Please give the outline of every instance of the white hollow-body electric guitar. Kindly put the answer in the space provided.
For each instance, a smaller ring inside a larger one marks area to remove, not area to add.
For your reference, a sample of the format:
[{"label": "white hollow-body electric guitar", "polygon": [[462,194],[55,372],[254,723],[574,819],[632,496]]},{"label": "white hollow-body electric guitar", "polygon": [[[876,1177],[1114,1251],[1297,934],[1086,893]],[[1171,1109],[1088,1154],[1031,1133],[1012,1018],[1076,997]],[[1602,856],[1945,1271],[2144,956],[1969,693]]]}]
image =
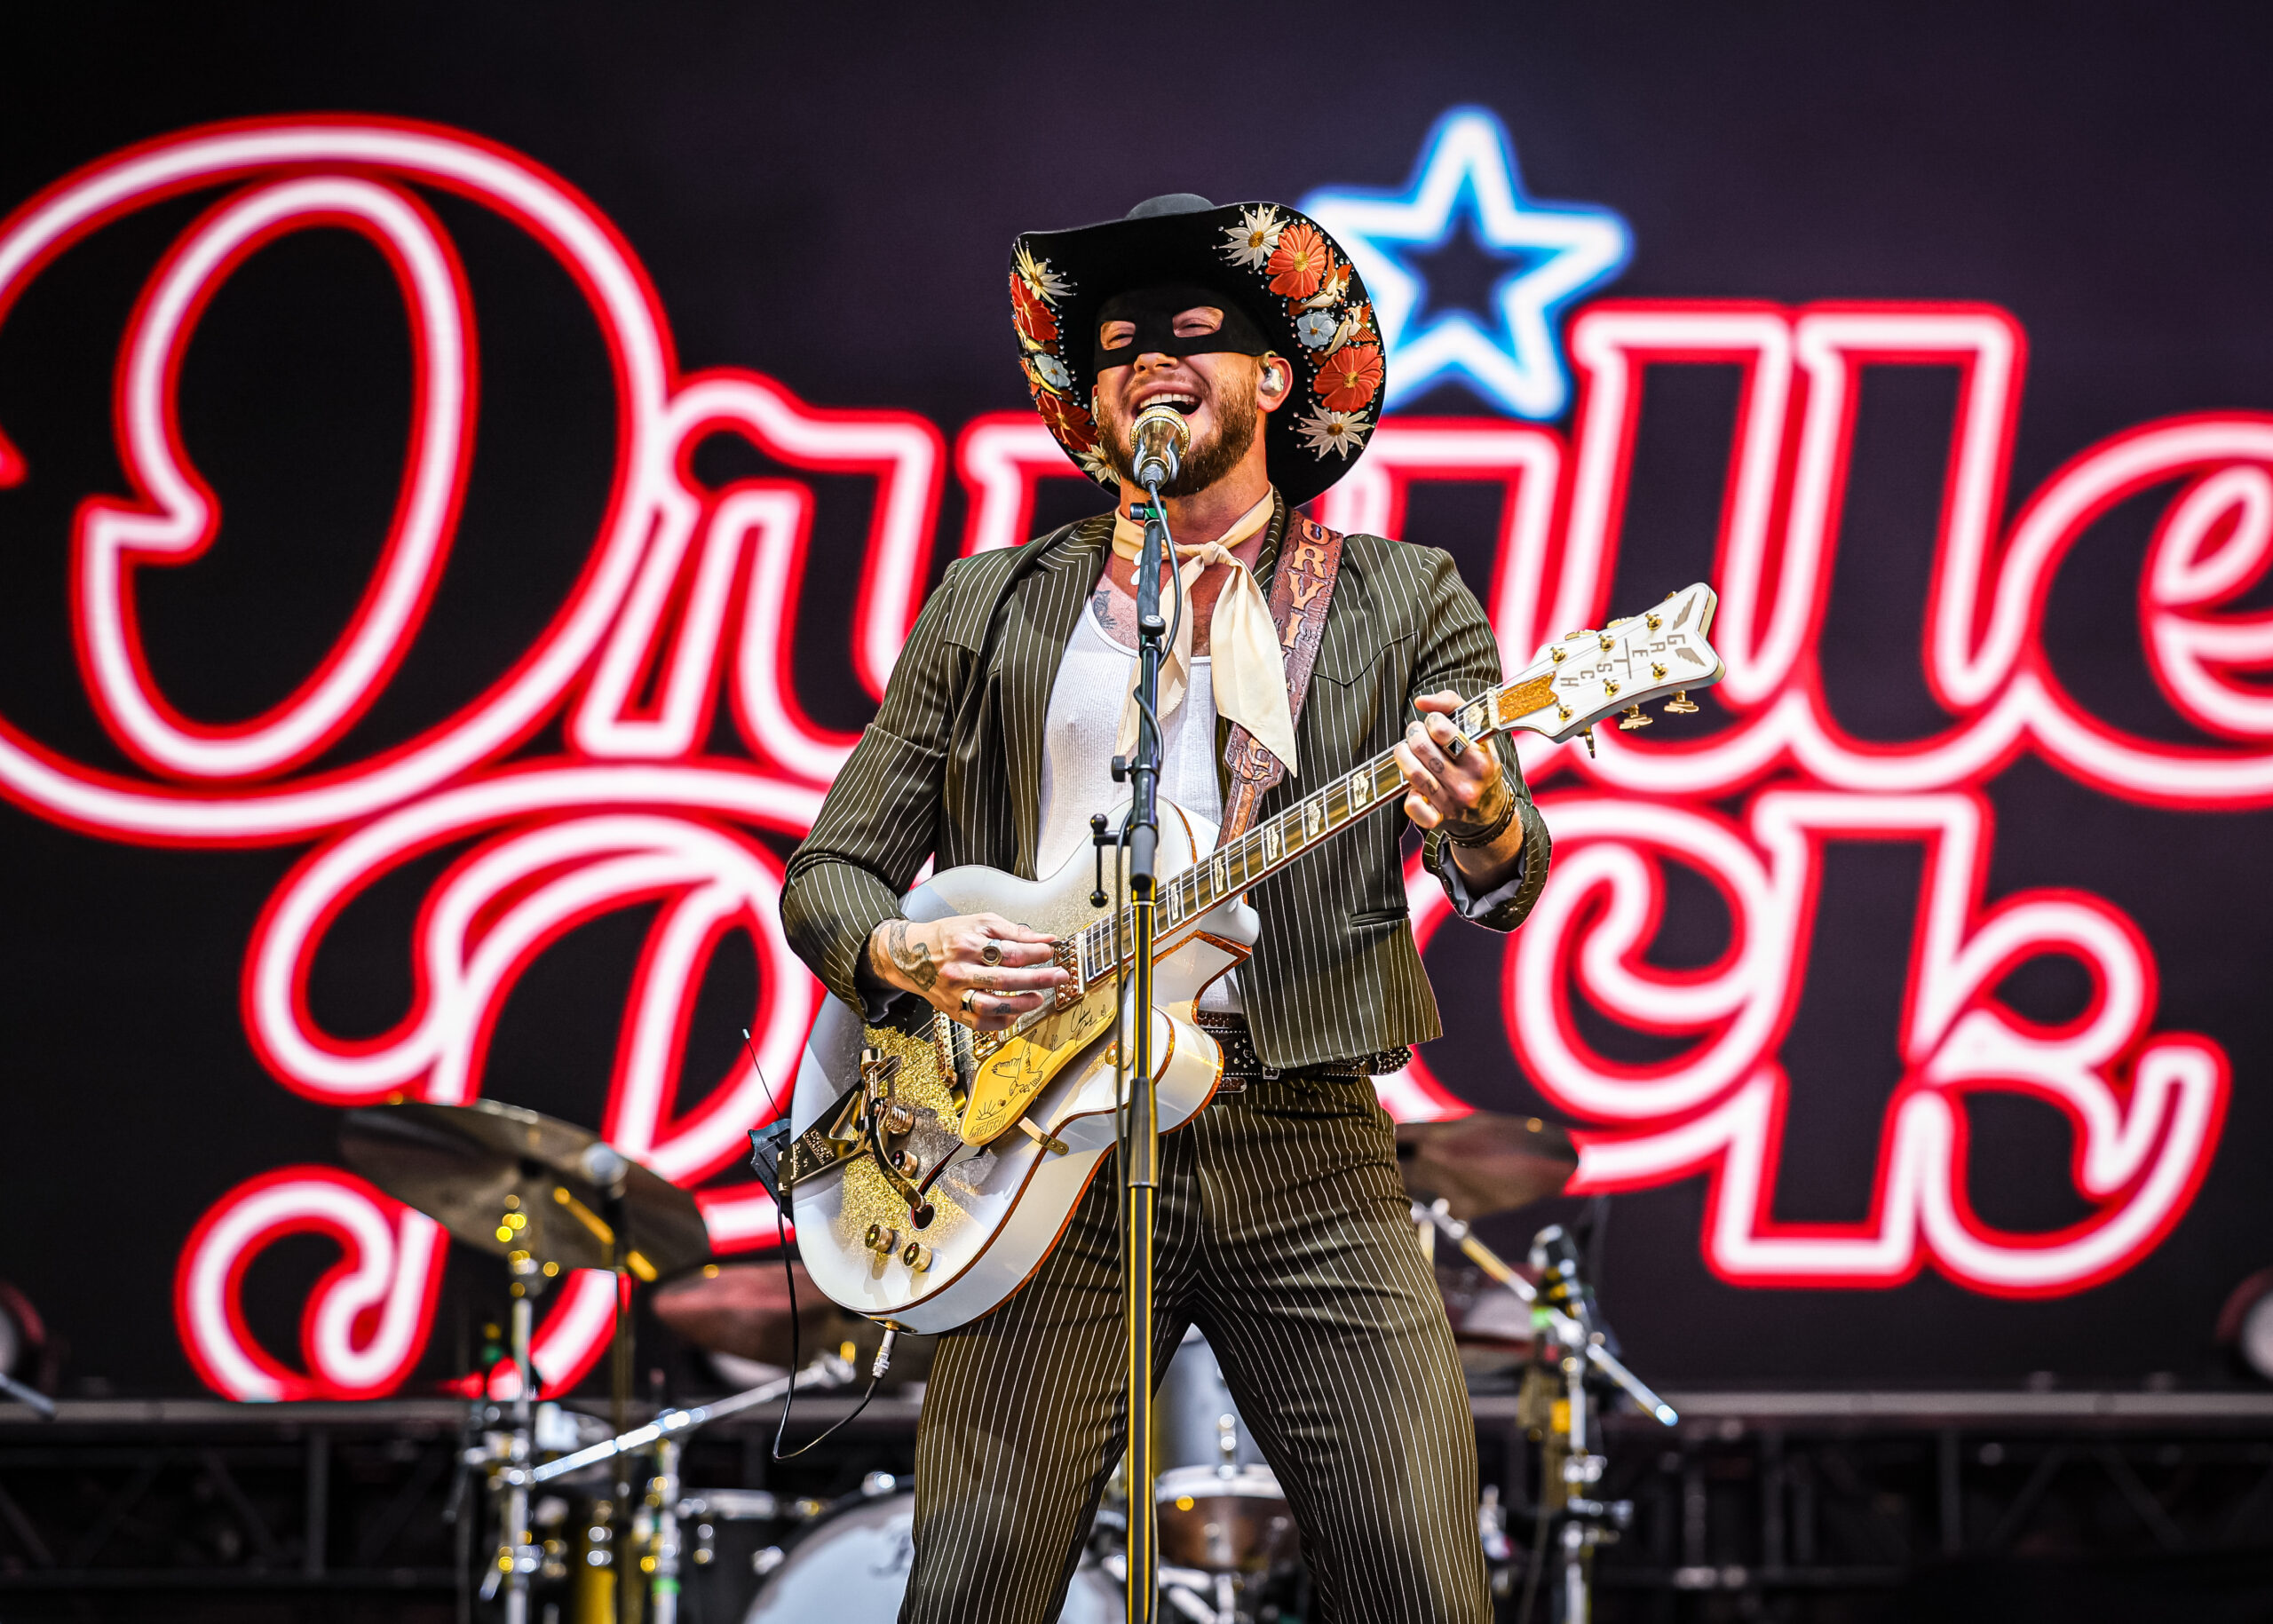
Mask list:
[{"label": "white hollow-body electric guitar", "polygon": [[[1018,1290],[1048,1254],[1115,1138],[1118,968],[1129,950],[1129,910],[1093,906],[1095,861],[1078,852],[1054,875],[1034,882],[977,865],[941,872],[907,894],[903,908],[915,921],[990,911],[1059,939],[1056,961],[1071,973],[1054,1002],[1000,1034],[978,1034],[910,997],[880,1026],[835,999],[825,1000],[798,1073],[780,1173],[796,1225],[796,1244],[814,1283],[841,1306],[910,1331],[942,1332],[980,1317]],[[1204,988],[1248,957],[1260,924],[1243,893],[1365,816],[1404,797],[1406,783],[1391,753],[1382,753],[1216,850],[1215,828],[1161,796],[1152,1017],[1159,1127],[1167,1133],[1205,1106],[1221,1078],[1221,1051],[1192,1018]],[[1639,703],[1671,694],[1670,711],[1694,711],[1684,692],[1717,683],[1723,667],[1707,640],[1716,596],[1701,582],[1677,591],[1645,614],[1557,639],[1515,677],[1452,712],[1455,725],[1476,741],[1518,728],[1565,741],[1618,712],[1625,727],[1647,724]]]}]

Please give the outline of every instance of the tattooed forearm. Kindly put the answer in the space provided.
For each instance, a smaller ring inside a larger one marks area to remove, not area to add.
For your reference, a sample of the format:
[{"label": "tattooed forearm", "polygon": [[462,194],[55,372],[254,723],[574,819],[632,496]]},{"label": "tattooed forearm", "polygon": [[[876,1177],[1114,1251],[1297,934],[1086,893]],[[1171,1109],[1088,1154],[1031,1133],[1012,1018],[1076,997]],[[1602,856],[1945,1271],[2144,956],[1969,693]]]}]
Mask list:
[{"label": "tattooed forearm", "polygon": [[885,950],[892,963],[909,978],[919,990],[928,991],[937,983],[939,970],[926,945],[920,941],[911,941],[908,922],[896,919],[887,925],[884,939]]}]

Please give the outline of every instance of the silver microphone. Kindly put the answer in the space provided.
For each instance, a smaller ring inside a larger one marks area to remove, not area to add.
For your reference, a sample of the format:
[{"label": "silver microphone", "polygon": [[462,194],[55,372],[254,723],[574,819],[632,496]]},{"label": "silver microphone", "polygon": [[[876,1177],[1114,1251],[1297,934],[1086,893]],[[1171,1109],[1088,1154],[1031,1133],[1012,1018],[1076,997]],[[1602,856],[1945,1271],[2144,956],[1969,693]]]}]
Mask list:
[{"label": "silver microphone", "polygon": [[1183,415],[1174,408],[1164,403],[1148,406],[1136,416],[1132,430],[1134,482],[1157,496],[1159,487],[1176,479],[1183,454],[1190,448],[1191,428]]}]

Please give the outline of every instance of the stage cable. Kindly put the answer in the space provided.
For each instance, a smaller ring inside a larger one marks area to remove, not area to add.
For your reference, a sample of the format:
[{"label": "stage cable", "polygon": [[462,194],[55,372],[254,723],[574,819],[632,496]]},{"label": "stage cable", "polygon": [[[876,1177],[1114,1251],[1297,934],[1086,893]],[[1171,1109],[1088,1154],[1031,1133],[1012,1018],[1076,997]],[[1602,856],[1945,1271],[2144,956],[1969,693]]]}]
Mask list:
[{"label": "stage cable", "polygon": [[[884,1351],[878,1356],[867,1387],[853,1409],[805,1444],[784,1453],[783,1442],[797,1394],[794,1382],[783,1398],[783,1406],[770,1452],[771,1459],[776,1462],[795,1459],[818,1446],[859,1415],[875,1393],[887,1367],[886,1355],[897,1333],[887,1328]],[[791,1322],[790,1375],[794,1378],[802,1366],[799,1312],[793,1259],[788,1240],[781,1200],[775,1200],[777,1240],[782,1262]],[[757,1058],[749,1031],[745,1028],[741,1033],[754,1070],[777,1119],[783,1115]]]}]

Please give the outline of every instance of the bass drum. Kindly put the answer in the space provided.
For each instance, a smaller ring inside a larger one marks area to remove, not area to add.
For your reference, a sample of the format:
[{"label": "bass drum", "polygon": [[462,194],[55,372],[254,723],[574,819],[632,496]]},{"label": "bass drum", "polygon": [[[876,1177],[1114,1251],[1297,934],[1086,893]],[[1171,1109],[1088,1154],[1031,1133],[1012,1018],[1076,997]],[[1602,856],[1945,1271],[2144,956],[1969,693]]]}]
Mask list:
[{"label": "bass drum", "polygon": [[[746,1617],[745,1624],[808,1624],[821,1619],[831,1624],[896,1624],[913,1559],[914,1496],[902,1492],[860,1501],[831,1512],[807,1528],[775,1563]],[[1126,1617],[1122,1587],[1085,1555],[1071,1582],[1059,1624],[1111,1624]]]}]

